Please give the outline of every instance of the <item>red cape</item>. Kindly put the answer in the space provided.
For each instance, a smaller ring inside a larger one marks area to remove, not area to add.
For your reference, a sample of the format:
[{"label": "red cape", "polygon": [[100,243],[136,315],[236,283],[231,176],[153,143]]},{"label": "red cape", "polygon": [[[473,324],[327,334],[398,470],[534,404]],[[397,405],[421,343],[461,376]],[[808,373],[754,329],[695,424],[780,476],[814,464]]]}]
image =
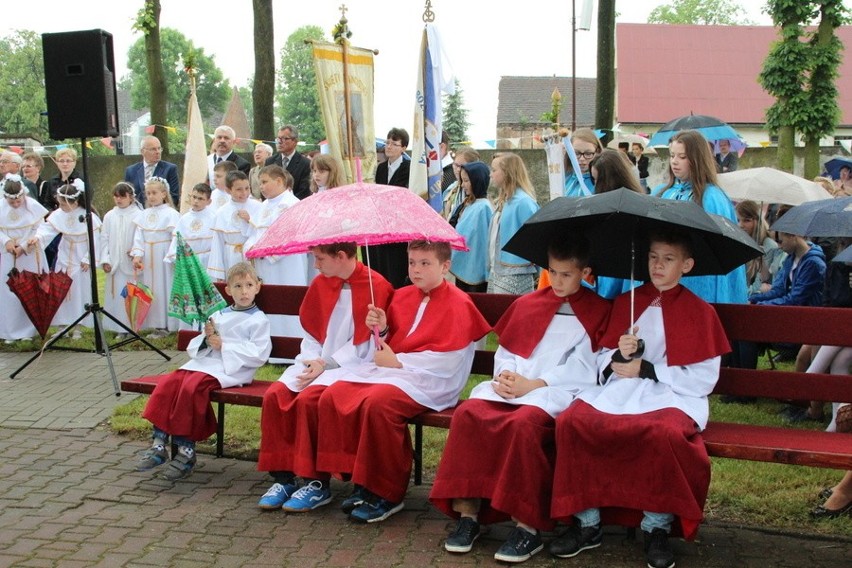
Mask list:
[{"label": "red cape", "polygon": [[420,289],[412,285],[396,290],[393,300],[388,310],[389,334],[388,344],[395,353],[430,351],[446,352],[458,350],[481,338],[490,331],[491,327],[477,309],[468,295],[456,287],[444,282],[429,292],[430,299],[415,331],[406,336],[413,324],[420,305],[425,295]]},{"label": "red cape", "polygon": [[[331,314],[338,300],[344,283],[348,283],[351,287],[352,299],[352,313],[355,327],[354,344],[360,344],[369,339],[371,331],[366,325],[367,307],[371,302],[369,268],[358,261],[352,275],[346,280],[336,277],[328,277],[321,274],[317,275],[311,283],[299,311],[300,322],[305,331],[320,343],[324,343]],[[393,294],[393,287],[378,273],[372,270],[372,281],[376,307],[386,309]]]},{"label": "red cape", "polygon": [[519,297],[509,307],[494,328],[498,335],[500,345],[517,355],[526,358],[531,354],[542,339],[546,330],[560,306],[565,302],[569,302],[571,307],[590,339],[593,351],[597,351],[599,347],[598,340],[605,330],[611,307],[610,302],[582,285],[577,292],[565,298],[557,296],[549,287]]},{"label": "red cape", "polygon": [[[662,296],[661,300],[668,366],[679,366],[692,364],[731,352],[730,344],[719,319],[712,306],[681,285],[661,293],[649,282],[635,289],[635,318],[639,317],[657,296]],[[608,348],[617,348],[619,338],[626,333],[630,325],[630,293],[626,292],[615,299],[607,330],[600,341],[602,346]]]}]

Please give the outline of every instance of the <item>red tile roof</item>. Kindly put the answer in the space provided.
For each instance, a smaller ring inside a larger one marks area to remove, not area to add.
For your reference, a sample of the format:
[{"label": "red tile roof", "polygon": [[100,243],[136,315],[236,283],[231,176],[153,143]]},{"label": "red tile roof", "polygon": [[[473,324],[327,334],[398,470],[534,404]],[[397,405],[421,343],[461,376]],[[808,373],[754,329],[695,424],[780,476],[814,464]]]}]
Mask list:
[{"label": "red tile roof", "polygon": [[[775,101],[756,81],[771,45],[778,37],[776,28],[767,26],[739,26],[616,24],[617,94],[617,120],[622,123],[662,123],[689,113],[711,115],[733,124],[764,124],[765,110]],[[844,26],[835,31],[846,47],[837,83],[841,113],[840,126],[852,125],[852,26]]]}]

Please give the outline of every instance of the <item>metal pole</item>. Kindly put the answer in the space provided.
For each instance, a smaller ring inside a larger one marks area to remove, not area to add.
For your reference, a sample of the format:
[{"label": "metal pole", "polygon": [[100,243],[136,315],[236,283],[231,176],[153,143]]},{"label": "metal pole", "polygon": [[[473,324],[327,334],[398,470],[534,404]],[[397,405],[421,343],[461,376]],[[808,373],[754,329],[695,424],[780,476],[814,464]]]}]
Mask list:
[{"label": "metal pole", "polygon": [[572,99],[571,122],[571,128],[572,134],[576,129],[576,49],[576,0],[572,0],[572,17],[571,21],[572,33],[571,35],[572,39]]}]

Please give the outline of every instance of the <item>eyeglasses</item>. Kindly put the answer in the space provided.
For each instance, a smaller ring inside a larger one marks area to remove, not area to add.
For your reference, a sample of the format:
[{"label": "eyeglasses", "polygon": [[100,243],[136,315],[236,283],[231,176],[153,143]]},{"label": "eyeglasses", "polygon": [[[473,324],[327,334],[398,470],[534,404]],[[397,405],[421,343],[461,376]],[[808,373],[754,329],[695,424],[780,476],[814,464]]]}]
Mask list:
[{"label": "eyeglasses", "polygon": [[22,168],[33,168],[38,167],[34,164],[24,163],[22,166]]},{"label": "eyeglasses", "polygon": [[385,141],[385,145],[391,147],[402,147],[402,144],[398,142],[392,141]]},{"label": "eyeglasses", "polygon": [[63,164],[69,164],[77,162],[75,161],[77,160],[69,159],[61,159],[56,161],[58,162],[56,163]]},{"label": "eyeglasses", "polygon": [[278,136],[276,139],[276,140],[281,142],[293,140],[297,140],[296,139],[295,137],[285,136]]},{"label": "eyeglasses", "polygon": [[577,158],[584,158],[588,160],[592,159],[596,156],[596,152],[592,151],[586,152],[575,151]]}]

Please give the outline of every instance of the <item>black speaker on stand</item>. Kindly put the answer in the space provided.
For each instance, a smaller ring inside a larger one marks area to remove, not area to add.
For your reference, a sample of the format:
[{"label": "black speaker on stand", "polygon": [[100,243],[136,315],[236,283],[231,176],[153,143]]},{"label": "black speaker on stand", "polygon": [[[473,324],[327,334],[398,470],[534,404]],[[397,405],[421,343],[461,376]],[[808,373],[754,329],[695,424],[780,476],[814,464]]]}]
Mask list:
[{"label": "black speaker on stand", "polygon": [[[106,356],[116,397],[121,394],[103,327],[101,315],[108,317],[128,333],[129,337],[112,347],[139,340],[169,361],[169,356],[158,349],[100,306],[98,296],[97,272],[95,266],[97,252],[95,248],[91,206],[94,189],[89,182],[86,137],[113,137],[119,134],[112,34],[99,29],[42,34],[42,39],[49,132],[52,139],[80,138],[83,169],[85,216],[79,220],[86,222],[91,276],[91,303],[85,305],[83,313],[70,325],[48,340],[42,351],[49,348],[88,316],[92,316],[95,340],[95,353]],[[41,355],[37,352],[11,375],[12,379]],[[81,349],[54,347],[52,348],[74,351],[90,351]]]}]

